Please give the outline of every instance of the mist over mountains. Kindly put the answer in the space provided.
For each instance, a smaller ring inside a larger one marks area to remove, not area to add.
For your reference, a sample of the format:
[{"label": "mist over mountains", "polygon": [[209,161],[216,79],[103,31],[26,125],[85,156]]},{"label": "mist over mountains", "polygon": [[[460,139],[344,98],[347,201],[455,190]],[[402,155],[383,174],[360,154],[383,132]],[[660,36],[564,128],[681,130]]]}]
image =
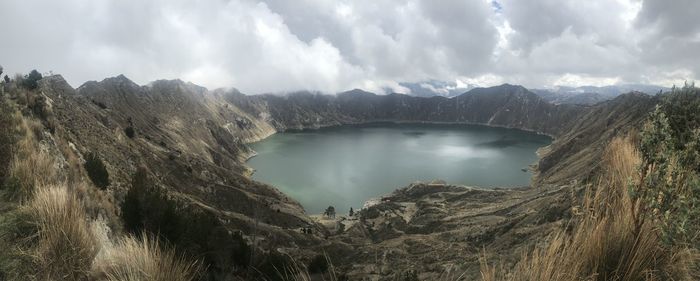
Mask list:
[{"label": "mist over mountains", "polygon": [[[618,84],[620,85],[597,86],[557,86],[549,88],[529,88],[527,89],[549,102],[556,104],[576,104],[589,105],[612,99],[622,94],[632,92],[639,92],[651,95],[655,95],[661,91],[669,91],[669,87],[647,84]],[[472,89],[479,87],[478,85],[459,82],[452,82],[433,80],[420,82],[402,82],[398,84],[405,88],[405,94],[420,97],[430,97],[434,96],[453,97],[458,96]]]}]

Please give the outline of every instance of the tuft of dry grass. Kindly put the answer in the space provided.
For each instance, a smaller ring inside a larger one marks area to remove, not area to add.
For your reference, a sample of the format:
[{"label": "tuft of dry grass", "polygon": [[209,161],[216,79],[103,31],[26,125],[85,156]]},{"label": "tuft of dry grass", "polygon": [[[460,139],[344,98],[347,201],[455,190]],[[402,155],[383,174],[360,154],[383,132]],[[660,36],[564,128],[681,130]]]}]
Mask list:
[{"label": "tuft of dry grass", "polygon": [[183,258],[176,255],[174,251],[162,249],[157,239],[151,238],[148,235],[144,234],[141,239],[129,236],[122,239],[113,246],[102,248],[103,252],[95,262],[93,269],[94,275],[104,280],[123,281],[138,281],[142,280],[163,281],[184,281],[193,280],[197,277],[200,270],[198,263],[194,262],[190,262]]},{"label": "tuft of dry grass", "polygon": [[[314,278],[309,272],[308,267],[302,264],[298,261],[290,256],[290,264],[284,268],[280,269],[275,269],[277,270],[277,274],[280,280],[291,281],[306,281],[319,280],[318,277]],[[337,281],[341,279],[336,272],[336,268],[334,266],[329,256],[325,252],[323,256],[325,260],[328,267],[325,273],[319,274],[321,279],[325,281]]]},{"label": "tuft of dry grass", "polygon": [[691,280],[689,269],[694,257],[688,249],[668,248],[661,240],[657,228],[640,213],[640,202],[630,195],[627,189],[640,183],[638,166],[641,161],[639,153],[629,138],[617,138],[609,144],[604,157],[602,173],[594,189],[591,185],[586,189],[580,213],[573,221],[573,229],[571,234],[564,229],[552,234],[544,247],[535,249],[530,253],[525,253],[519,263],[512,270],[506,270],[502,265],[497,269],[487,263],[484,257],[481,262],[482,281],[506,280],[510,281],[603,280],[631,281],[636,280]]},{"label": "tuft of dry grass", "polygon": [[93,233],[81,204],[75,195],[69,191],[65,185],[55,185],[37,188],[32,200],[24,207],[38,228],[38,242],[29,253],[35,259],[38,280],[85,280],[89,274],[91,265],[99,249],[97,241]]}]

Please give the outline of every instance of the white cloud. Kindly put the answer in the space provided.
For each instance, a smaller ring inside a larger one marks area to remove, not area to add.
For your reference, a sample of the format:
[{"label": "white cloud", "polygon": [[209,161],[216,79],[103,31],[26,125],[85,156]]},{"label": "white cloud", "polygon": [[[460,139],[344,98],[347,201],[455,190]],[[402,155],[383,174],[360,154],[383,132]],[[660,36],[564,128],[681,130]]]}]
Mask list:
[{"label": "white cloud", "polygon": [[27,0],[6,2],[0,12],[0,18],[6,23],[0,47],[0,62],[7,72],[26,72],[34,68],[63,74],[74,86],[122,73],[142,84],[158,79],[180,78],[209,87],[236,87],[247,93],[290,91],[305,89],[336,92],[357,87],[378,92],[388,88],[396,92],[409,91],[397,83],[437,80],[484,86],[507,82],[533,87],[552,86],[561,83],[582,84],[629,83],[663,83],[696,79],[700,69],[700,26],[694,13],[700,8],[699,1],[624,0],[604,1],[545,0],[522,1],[518,0],[485,1],[303,0],[298,1],[276,0],[203,0],[105,1],[69,0],[60,2],[45,0]]}]

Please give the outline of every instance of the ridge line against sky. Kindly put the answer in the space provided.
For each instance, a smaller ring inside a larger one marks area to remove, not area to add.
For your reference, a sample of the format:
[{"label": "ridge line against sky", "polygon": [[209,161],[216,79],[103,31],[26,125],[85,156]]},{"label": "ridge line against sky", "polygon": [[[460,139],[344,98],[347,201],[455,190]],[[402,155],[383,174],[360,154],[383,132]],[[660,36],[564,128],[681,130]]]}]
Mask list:
[{"label": "ridge line against sky", "polygon": [[246,93],[287,92],[301,90],[311,90],[333,93],[355,88],[376,92],[391,91],[405,93],[408,89],[398,83],[436,80],[461,85],[491,86],[505,83],[520,84],[528,88],[636,83],[667,86],[697,79],[700,72],[700,23],[694,17],[700,9],[700,1],[625,0],[591,1],[561,0],[464,0],[422,1],[356,0],[352,1],[308,0],[293,1],[281,0],[217,0],[89,1],[11,0],[2,4],[0,23],[5,26],[0,43],[0,62],[6,73],[27,72],[33,68],[62,74],[72,86],[122,73],[141,85],[159,79],[181,79],[211,88],[234,87]]}]

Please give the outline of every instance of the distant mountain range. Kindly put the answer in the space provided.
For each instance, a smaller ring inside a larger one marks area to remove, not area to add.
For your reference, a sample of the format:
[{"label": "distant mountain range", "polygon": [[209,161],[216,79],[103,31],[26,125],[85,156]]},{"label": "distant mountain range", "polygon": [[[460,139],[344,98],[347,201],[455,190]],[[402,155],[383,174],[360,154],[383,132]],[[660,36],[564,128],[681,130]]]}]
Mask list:
[{"label": "distant mountain range", "polygon": [[[612,99],[622,94],[633,92],[640,92],[653,95],[661,91],[668,91],[670,88],[660,86],[644,84],[623,84],[598,87],[596,86],[582,86],[578,87],[558,86],[553,88],[533,89],[528,89],[532,92],[536,94],[546,101],[555,104],[573,104],[590,105]],[[477,87],[476,85],[469,84],[465,85],[454,82],[436,81],[431,79],[431,81],[412,83],[403,82],[398,84],[410,90],[407,94],[412,96],[423,97],[441,96],[451,98],[462,94]]]},{"label": "distant mountain range", "polygon": [[570,87],[564,86],[560,86],[548,89],[531,89],[531,91],[538,95],[546,101],[556,104],[578,104],[589,105],[612,99],[622,94],[633,92],[639,92],[651,95],[655,95],[661,91],[668,91],[670,88],[660,86],[643,84],[625,84],[621,85],[615,85],[599,87],[593,86]]}]

